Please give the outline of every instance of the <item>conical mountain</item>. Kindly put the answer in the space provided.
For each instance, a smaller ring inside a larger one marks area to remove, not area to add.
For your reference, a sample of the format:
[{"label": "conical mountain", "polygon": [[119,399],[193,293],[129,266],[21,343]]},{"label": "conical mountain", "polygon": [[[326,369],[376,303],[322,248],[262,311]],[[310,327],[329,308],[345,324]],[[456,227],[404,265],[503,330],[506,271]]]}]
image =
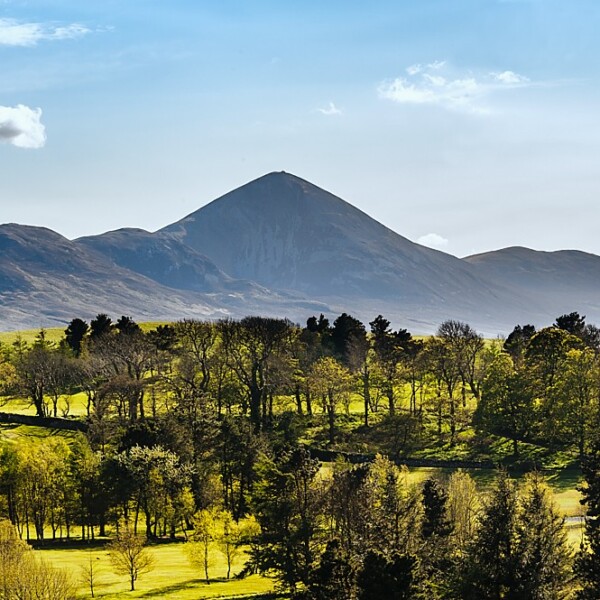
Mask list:
[{"label": "conical mountain", "polygon": [[397,314],[412,315],[415,320],[433,324],[447,318],[462,318],[481,323],[508,323],[527,303],[526,299],[519,297],[489,280],[471,265],[453,256],[421,246],[399,235],[340,198],[296,176],[283,172],[268,174],[221,197],[161,231],[170,235],[208,257],[225,272],[236,278],[252,280],[271,288],[294,291],[363,313],[374,317],[378,311],[394,308]]}]

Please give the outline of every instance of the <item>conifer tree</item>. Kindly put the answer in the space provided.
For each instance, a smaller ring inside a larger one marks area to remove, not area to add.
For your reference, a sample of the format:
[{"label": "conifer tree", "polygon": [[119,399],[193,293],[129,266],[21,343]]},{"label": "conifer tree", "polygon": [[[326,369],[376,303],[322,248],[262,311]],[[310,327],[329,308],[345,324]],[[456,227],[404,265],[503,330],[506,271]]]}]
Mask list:
[{"label": "conifer tree", "polygon": [[354,571],[347,556],[343,552],[342,545],[338,539],[334,539],[327,543],[326,549],[321,558],[319,567],[314,570],[309,589],[308,597],[312,600],[347,600],[353,597],[354,579]]},{"label": "conifer tree", "polygon": [[583,496],[581,501],[587,508],[587,518],[585,524],[585,535],[575,562],[575,573],[579,580],[581,587],[576,596],[578,600],[589,600],[600,599],[600,455],[600,448],[597,444],[581,465],[585,481],[584,485],[580,490]]},{"label": "conifer tree", "polygon": [[418,597],[418,587],[417,582],[418,562],[414,556],[395,553],[388,557],[371,550],[366,556],[362,568],[357,577],[358,600],[407,600]]},{"label": "conifer tree", "polygon": [[516,598],[517,583],[516,579],[517,567],[516,547],[517,513],[518,505],[516,487],[506,472],[500,471],[495,486],[484,506],[478,533],[474,539],[466,560],[466,572],[464,578],[464,598],[475,600],[510,598]]},{"label": "conifer tree", "polygon": [[445,489],[434,479],[429,479],[424,482],[422,493],[423,519],[422,517],[420,536],[422,543],[419,555],[421,571],[423,575],[423,590],[427,598],[431,599],[445,597],[445,591],[452,587],[453,564],[453,556],[450,543],[450,535],[452,531],[452,525],[448,517],[448,497]]},{"label": "conifer tree", "polygon": [[518,598],[536,600],[559,600],[567,596],[567,587],[571,579],[570,572],[571,561],[563,519],[559,514],[551,496],[549,488],[538,473],[532,473],[527,479],[521,502],[521,509],[519,513],[518,538],[516,553],[518,557]]}]

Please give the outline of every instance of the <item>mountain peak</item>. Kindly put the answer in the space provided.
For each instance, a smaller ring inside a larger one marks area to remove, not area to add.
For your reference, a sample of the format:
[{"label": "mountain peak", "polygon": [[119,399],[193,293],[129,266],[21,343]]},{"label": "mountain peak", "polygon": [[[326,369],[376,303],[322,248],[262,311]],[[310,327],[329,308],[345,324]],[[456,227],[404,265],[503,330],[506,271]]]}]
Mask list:
[{"label": "mountain peak", "polygon": [[[468,266],[457,258],[418,245],[397,234],[352,205],[331,193],[295,175],[285,172],[271,172],[228,193],[161,231],[209,257],[222,270],[235,278],[252,280],[272,289],[299,292],[314,297],[335,298],[344,303],[357,299],[412,304],[421,313],[424,305],[441,305],[451,297],[459,298],[460,303],[483,302],[485,283],[473,280]],[[369,301],[370,310],[378,311]]]}]

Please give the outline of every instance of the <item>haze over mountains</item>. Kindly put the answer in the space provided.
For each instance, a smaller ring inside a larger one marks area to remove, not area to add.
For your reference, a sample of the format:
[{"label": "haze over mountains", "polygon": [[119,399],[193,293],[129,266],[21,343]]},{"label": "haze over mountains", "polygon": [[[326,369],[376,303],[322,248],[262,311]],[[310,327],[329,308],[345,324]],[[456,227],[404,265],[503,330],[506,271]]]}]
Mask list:
[{"label": "haze over mountains", "polygon": [[538,252],[522,248],[511,248],[461,259],[414,243],[394,232],[341,199],[297,177],[283,172],[268,174],[233,191],[155,233],[137,229],[124,229],[71,241],[47,229],[15,225],[0,225],[0,329],[58,325],[76,317],[90,318],[99,312],[130,315],[139,320],[236,317],[252,314],[285,316],[302,323],[312,314],[349,312],[367,323],[379,313],[416,333],[433,332],[441,321],[451,318],[467,321],[488,335],[509,331],[517,323],[549,324],[558,315],[575,310],[587,315],[589,322],[600,322],[600,257],[576,251]]}]

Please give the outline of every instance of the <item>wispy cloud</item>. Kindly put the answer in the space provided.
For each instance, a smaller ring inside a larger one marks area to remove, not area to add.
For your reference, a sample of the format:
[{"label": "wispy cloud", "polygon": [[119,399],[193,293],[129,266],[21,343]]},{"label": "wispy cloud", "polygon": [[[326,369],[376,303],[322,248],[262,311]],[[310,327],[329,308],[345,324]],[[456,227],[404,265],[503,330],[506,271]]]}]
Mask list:
[{"label": "wispy cloud", "polygon": [[429,233],[418,238],[417,243],[426,246],[433,248],[442,248],[447,247],[449,240],[436,233]]},{"label": "wispy cloud", "polygon": [[497,81],[506,84],[525,84],[531,81],[527,78],[512,71],[507,70],[499,73],[491,73],[491,76]]},{"label": "wispy cloud", "polygon": [[471,72],[459,73],[451,72],[445,61],[436,61],[427,65],[415,64],[406,68],[407,77],[401,77],[383,82],[378,89],[379,97],[402,104],[425,104],[436,105],[444,108],[480,114],[485,114],[490,112],[483,99],[498,91],[526,86],[532,84],[528,78],[509,70],[501,72],[490,72],[476,75]]},{"label": "wispy cloud", "polygon": [[406,72],[411,76],[418,74],[426,70],[438,70],[442,68],[446,65],[446,61],[435,61],[426,65],[418,64],[413,64],[406,68]]},{"label": "wispy cloud", "polygon": [[42,112],[40,108],[33,109],[23,105],[18,105],[15,107],[0,106],[0,142],[9,143],[16,147],[34,149],[44,147],[46,139],[45,128],[41,121]]},{"label": "wispy cloud", "polygon": [[324,108],[320,108],[316,109],[322,114],[328,116],[338,116],[342,114],[342,110],[336,106],[333,102],[329,102],[328,106]]},{"label": "wispy cloud", "polygon": [[0,46],[29,47],[34,46],[42,41],[55,41],[79,38],[91,32],[91,30],[84,26],[76,23],[72,24],[59,26],[34,22],[20,22],[14,19],[0,18]]}]

